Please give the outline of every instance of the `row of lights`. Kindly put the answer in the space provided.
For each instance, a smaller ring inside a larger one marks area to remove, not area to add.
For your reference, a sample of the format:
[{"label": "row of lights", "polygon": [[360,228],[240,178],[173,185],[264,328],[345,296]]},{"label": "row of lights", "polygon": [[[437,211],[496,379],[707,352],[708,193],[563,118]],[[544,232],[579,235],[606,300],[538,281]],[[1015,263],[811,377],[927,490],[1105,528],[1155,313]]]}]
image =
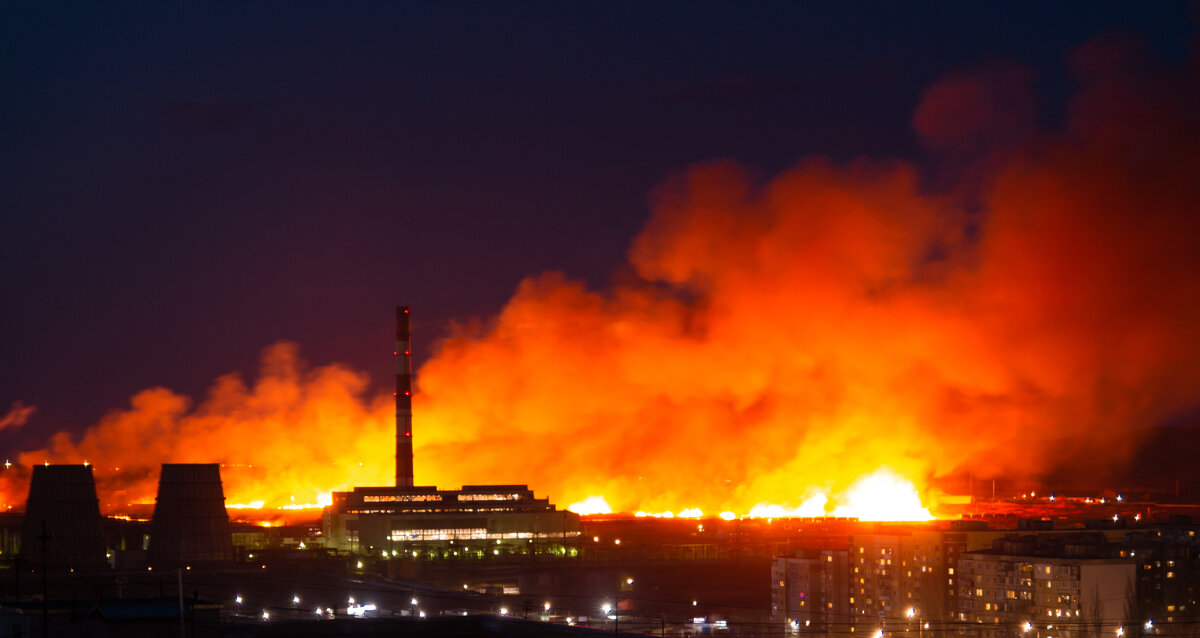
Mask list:
[{"label": "row of lights", "polygon": [[[360,605],[356,603],[355,597],[350,596],[348,600],[347,612],[351,615],[361,616],[368,611],[374,611],[377,607],[373,604]],[[601,606],[601,609],[610,620],[615,618],[614,612],[615,606],[606,600]],[[334,611],[332,608],[323,608],[318,607],[314,610],[317,615],[333,615]],[[547,601],[543,603],[543,611],[548,614],[552,608],[551,602]],[[500,615],[505,616],[509,615],[509,609],[505,606],[500,606],[499,611]],[[294,594],[292,600],[293,605],[299,606],[301,600],[298,594]],[[235,603],[240,606],[245,601],[239,593],[235,598]],[[269,611],[264,609],[262,613],[263,620],[269,620],[270,616]],[[419,601],[415,597],[410,599],[410,604],[414,609]],[[574,625],[574,617],[567,617],[565,622]],[[634,583],[634,578],[627,578],[625,582],[629,586]],[[691,603],[693,607],[698,606],[698,600],[693,599]],[[424,611],[418,611],[419,617],[423,618],[426,616]],[[882,638],[882,631],[876,633],[875,638]],[[909,615],[911,618],[913,610],[909,609]],[[463,588],[467,589],[468,585],[464,583]]]},{"label": "row of lights", "polygon": [[[374,603],[358,604],[353,596],[347,598],[347,613],[352,616],[361,617],[366,613],[378,609]],[[319,616],[324,615],[333,616],[335,612],[332,608],[327,608],[315,607],[314,612]],[[301,600],[298,594],[294,594],[292,600],[293,605],[299,606]],[[244,599],[239,593],[234,600],[237,605],[243,605]],[[268,610],[264,609],[262,613],[262,619],[265,621],[270,619],[270,615]],[[412,598],[410,601],[414,609],[418,603],[417,598]],[[426,613],[422,610],[418,610],[419,617],[424,618]]]},{"label": "row of lights", "polygon": [[[1021,627],[1023,634],[1027,634],[1035,628],[1031,621],[1026,621]],[[1154,630],[1153,620],[1149,618],[1143,626],[1145,633],[1150,633]],[[1119,626],[1115,631],[1117,638],[1123,638],[1125,631],[1123,626]],[[884,634],[883,629],[877,629],[871,638],[883,638]],[[906,617],[912,619],[916,614],[915,609],[909,608],[906,612]],[[798,628],[798,622],[793,620],[790,625],[794,629]],[[925,629],[929,629],[929,623],[925,622],[922,627]],[[1047,624],[1046,629],[1053,629],[1053,624]],[[809,621],[805,620],[805,625],[809,626]],[[606,605],[606,612],[608,606]]]}]

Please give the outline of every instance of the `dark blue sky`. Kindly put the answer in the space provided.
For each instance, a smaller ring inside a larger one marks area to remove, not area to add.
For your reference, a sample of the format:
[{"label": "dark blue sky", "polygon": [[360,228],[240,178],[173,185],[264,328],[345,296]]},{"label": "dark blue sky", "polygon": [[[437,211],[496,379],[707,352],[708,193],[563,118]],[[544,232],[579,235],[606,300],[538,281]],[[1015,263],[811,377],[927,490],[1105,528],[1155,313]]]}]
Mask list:
[{"label": "dark blue sky", "polygon": [[32,3],[0,9],[0,87],[0,413],[16,400],[39,407],[27,427],[0,431],[0,452],[15,452],[60,429],[80,430],[145,387],[160,385],[198,396],[219,373],[254,370],[260,349],[280,339],[296,340],[312,363],[342,361],[386,379],[392,305],[414,306],[419,360],[426,357],[450,320],[491,316],[526,274],[557,269],[600,286],[622,265],[627,245],[647,217],[646,195],[673,172],[699,161],[731,157],[767,175],[809,154],[918,157],[909,117],[924,88],[942,76],[997,60],[1014,60],[1035,69],[1046,126],[1052,126],[1070,90],[1063,56],[1090,37],[1115,29],[1138,31],[1166,59],[1185,56],[1196,23],[1188,2],[671,3],[254,3],[120,7]]}]

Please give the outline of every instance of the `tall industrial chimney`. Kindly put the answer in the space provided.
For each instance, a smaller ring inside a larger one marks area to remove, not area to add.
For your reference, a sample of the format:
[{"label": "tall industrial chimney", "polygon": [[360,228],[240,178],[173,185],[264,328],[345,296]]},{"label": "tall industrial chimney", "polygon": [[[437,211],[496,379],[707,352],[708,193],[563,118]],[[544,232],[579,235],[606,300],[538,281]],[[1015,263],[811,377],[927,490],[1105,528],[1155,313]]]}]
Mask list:
[{"label": "tall industrial chimney", "polygon": [[412,436],[412,388],[410,312],[408,306],[396,307],[396,344],[394,353],[396,360],[396,487],[410,487],[414,485]]}]

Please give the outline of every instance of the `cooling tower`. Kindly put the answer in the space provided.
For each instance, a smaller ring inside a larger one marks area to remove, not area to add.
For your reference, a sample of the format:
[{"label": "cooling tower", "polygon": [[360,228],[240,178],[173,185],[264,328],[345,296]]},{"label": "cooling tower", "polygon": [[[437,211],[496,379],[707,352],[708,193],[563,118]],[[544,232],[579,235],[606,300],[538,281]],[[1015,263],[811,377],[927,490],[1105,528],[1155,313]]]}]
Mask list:
[{"label": "cooling tower", "polygon": [[84,465],[34,465],[23,525],[20,560],[35,566],[44,564],[51,568],[78,569],[97,568],[106,565],[106,551],[101,529],[101,520],[92,467]]},{"label": "cooling tower", "polygon": [[232,540],[218,464],[163,464],[152,521],[148,560],[151,565],[169,567],[233,560]]}]

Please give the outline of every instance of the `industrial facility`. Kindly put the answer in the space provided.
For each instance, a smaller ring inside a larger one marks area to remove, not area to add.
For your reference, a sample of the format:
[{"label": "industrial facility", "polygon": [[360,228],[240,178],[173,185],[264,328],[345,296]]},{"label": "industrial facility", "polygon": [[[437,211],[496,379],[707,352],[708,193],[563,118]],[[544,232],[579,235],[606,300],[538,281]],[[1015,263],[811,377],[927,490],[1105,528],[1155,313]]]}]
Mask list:
[{"label": "industrial facility", "polygon": [[355,488],[349,492],[333,492],[332,505],[324,510],[323,529],[328,547],[345,551],[414,557],[467,556],[494,556],[525,554],[577,555],[580,532],[579,515],[558,509],[545,498],[538,499],[526,485],[469,485],[457,490],[440,490],[433,486],[415,486],[413,467],[412,382],[410,311],[408,307],[396,308],[396,335],[394,353],[396,364],[395,396],[396,406],[396,486]]}]

